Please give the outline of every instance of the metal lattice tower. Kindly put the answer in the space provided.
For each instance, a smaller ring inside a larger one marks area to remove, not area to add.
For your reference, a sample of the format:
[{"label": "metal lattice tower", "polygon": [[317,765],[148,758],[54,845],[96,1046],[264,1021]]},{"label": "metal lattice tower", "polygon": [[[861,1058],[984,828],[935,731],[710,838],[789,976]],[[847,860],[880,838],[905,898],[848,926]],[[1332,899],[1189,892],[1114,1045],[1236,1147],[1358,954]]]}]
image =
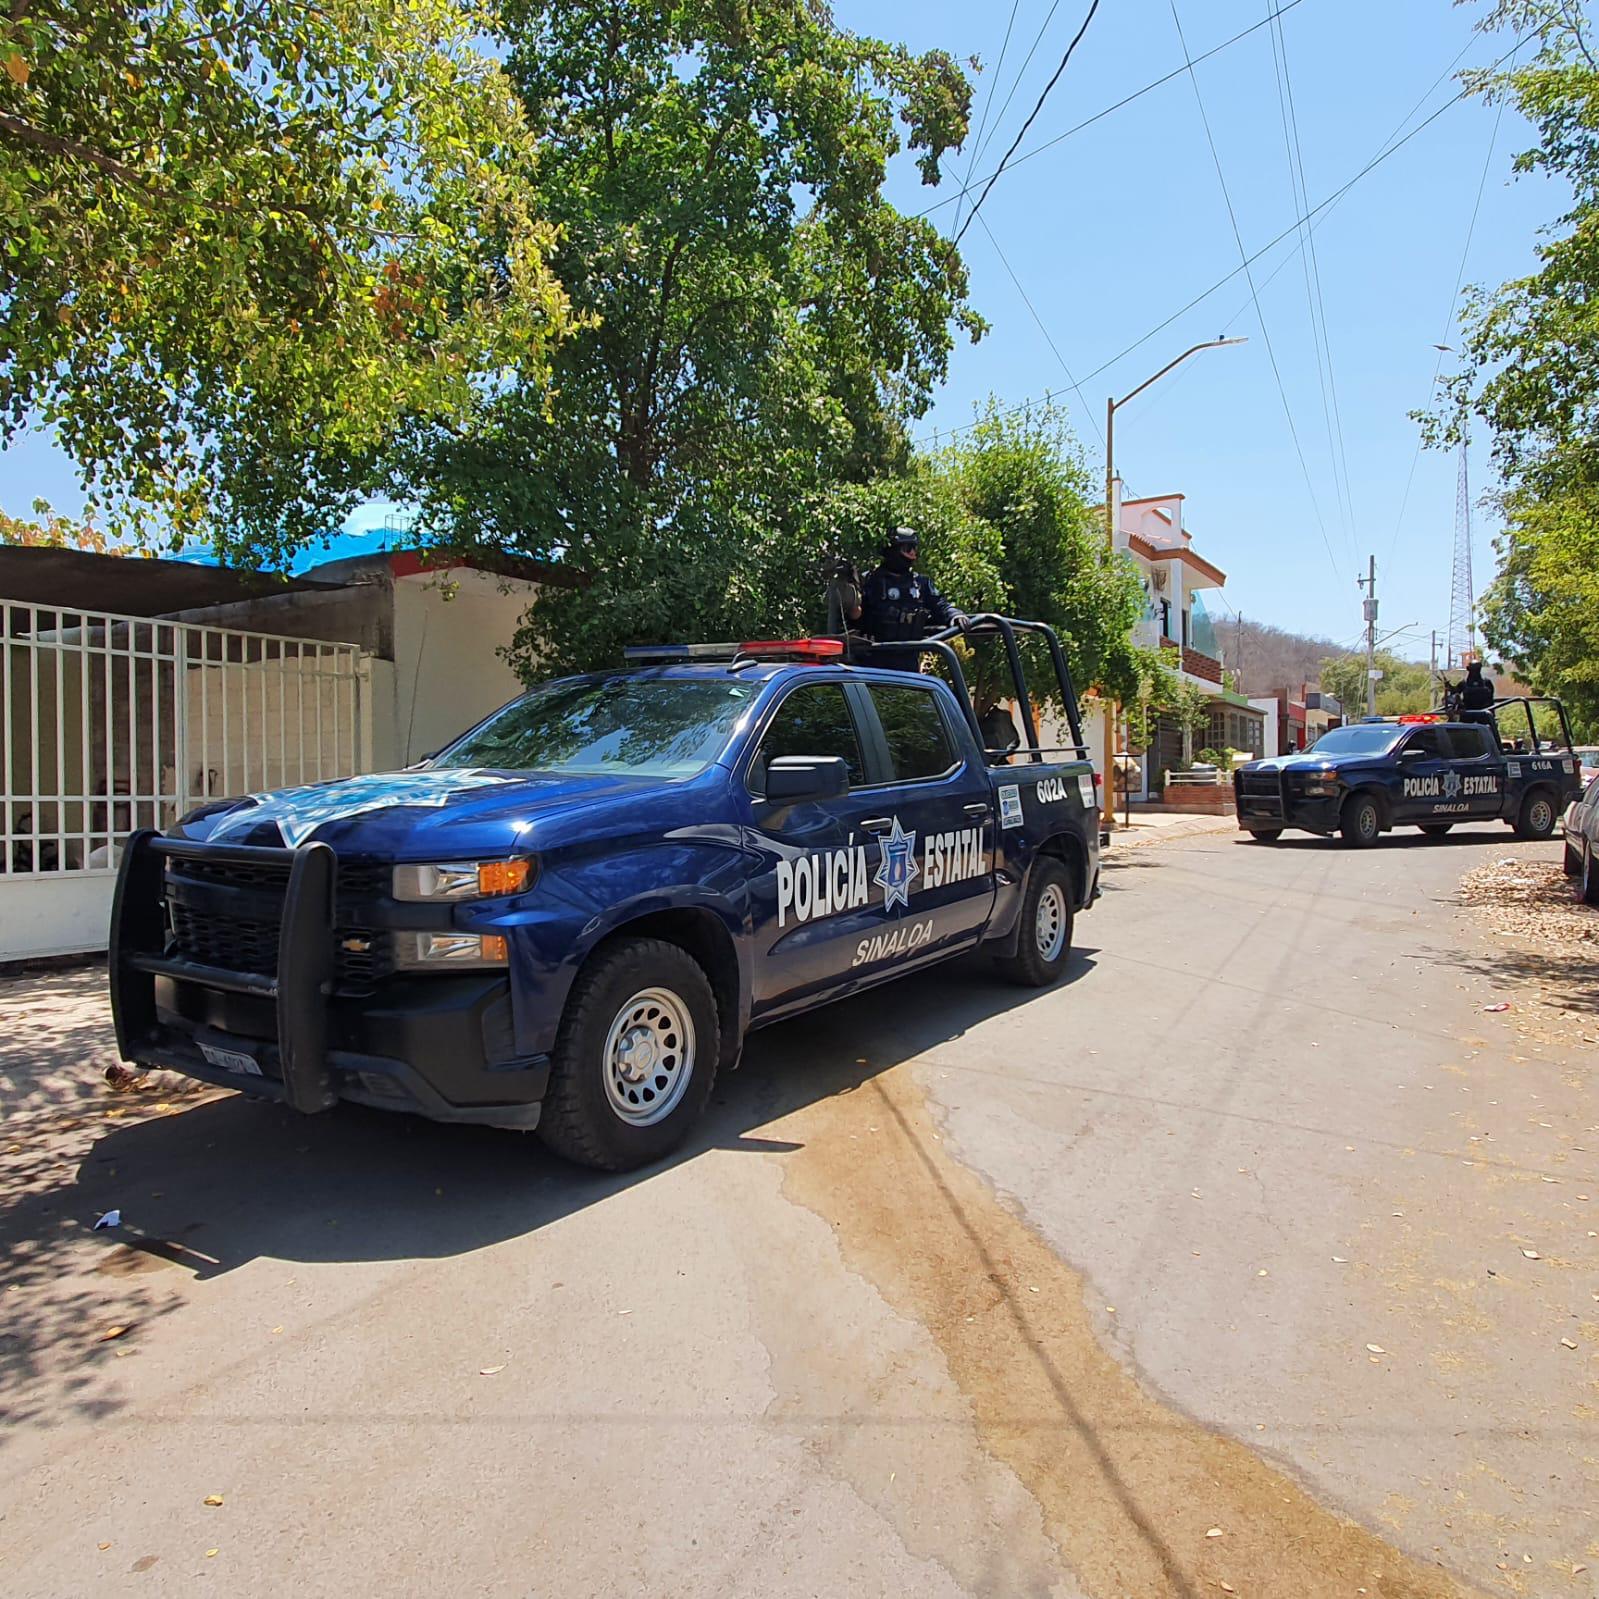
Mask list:
[{"label": "metal lattice tower", "polygon": [[1459,455],[1451,604],[1446,659],[1450,668],[1461,667],[1476,654],[1470,513],[1466,440],[1463,436],[1459,448]]}]

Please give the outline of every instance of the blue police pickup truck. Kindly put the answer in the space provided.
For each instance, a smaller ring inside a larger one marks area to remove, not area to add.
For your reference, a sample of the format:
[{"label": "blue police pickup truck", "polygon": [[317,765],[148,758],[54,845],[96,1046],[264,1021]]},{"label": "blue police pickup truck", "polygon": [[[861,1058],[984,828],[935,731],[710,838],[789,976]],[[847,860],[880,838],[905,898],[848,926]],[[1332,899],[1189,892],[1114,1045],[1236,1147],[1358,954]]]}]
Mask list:
[{"label": "blue police pickup truck", "polygon": [[[1391,828],[1415,826],[1424,837],[1438,838],[1462,822],[1499,821],[1509,824],[1521,838],[1549,838],[1563,809],[1580,790],[1580,762],[1572,747],[1563,706],[1556,700],[1518,698],[1497,701],[1481,721],[1452,720],[1438,712],[1366,719],[1326,731],[1307,752],[1247,763],[1233,773],[1238,826],[1259,842],[1274,843],[1289,827],[1340,839],[1348,846],[1365,847]],[[1541,731],[1533,712],[1538,705],[1547,706]]]},{"label": "blue police pickup truck", "polygon": [[[113,913],[110,983],[120,1050],[137,1067],[161,1066],[315,1112],[344,1099],[448,1120],[533,1129],[560,1155],[604,1169],[630,1169],[672,1149],[706,1105],[716,1071],[736,1064],[747,1031],[977,948],[1022,984],[1047,985],[1066,965],[1074,919],[1098,894],[1099,809],[1064,657],[1051,634],[1075,746],[1064,761],[1045,760],[1024,686],[1020,697],[1029,739],[1017,756],[986,750],[955,652],[943,641],[922,646],[953,668],[952,678],[852,663],[839,640],[664,648],[629,670],[550,681],[505,707],[418,768],[205,804],[165,834],[137,833],[125,849]],[[975,618],[971,631],[1002,628],[1013,659],[1016,641],[1007,619]]]}]

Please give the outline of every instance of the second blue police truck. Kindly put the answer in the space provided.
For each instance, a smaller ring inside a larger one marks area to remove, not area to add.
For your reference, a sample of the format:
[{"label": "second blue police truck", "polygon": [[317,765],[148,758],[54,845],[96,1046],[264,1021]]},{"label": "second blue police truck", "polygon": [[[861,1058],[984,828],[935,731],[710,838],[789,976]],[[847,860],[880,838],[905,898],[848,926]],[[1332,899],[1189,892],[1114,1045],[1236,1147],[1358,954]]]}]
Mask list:
[{"label": "second blue police truck", "polygon": [[1459,720],[1436,712],[1367,719],[1328,730],[1305,752],[1248,763],[1234,772],[1237,825],[1260,842],[1274,843],[1287,828],[1340,839],[1351,847],[1369,846],[1390,828],[1415,826],[1423,837],[1443,837],[1458,823],[1492,821],[1507,823],[1523,838],[1549,838],[1563,809],[1580,791],[1580,765],[1559,700],[1502,699],[1480,720]]},{"label": "second blue police truck", "polygon": [[[623,1170],[662,1156],[682,1138],[751,1030],[970,950],[987,950],[1016,981],[1043,986],[1064,969],[1075,919],[1099,891],[1099,811],[1065,659],[1048,629],[986,616],[967,626],[1002,641],[1012,664],[1027,738],[1019,756],[987,750],[949,636],[921,647],[942,659],[946,677],[851,663],[838,640],[658,649],[624,671],[568,678],[533,689],[416,769],[207,803],[166,833],[137,833],[126,846],[112,919],[111,986],[120,1051],[137,1066],[163,1066],[313,1112],[345,1099],[447,1120],[529,1129],[576,1162]],[[1041,748],[1020,665],[1016,631],[1045,634],[1074,742],[1062,753]]]}]

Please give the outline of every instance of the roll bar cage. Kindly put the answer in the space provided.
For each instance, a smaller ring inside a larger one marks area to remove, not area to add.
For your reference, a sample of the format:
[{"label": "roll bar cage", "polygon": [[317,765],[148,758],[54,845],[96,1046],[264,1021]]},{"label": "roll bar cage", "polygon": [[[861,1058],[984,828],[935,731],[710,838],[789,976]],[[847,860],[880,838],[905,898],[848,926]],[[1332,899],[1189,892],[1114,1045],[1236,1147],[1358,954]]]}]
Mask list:
[{"label": "roll bar cage", "polygon": [[[1088,759],[1076,693],[1066,655],[1055,630],[1046,623],[1002,616],[996,613],[981,613],[971,616],[964,627],[952,626],[918,640],[875,643],[853,633],[846,640],[846,654],[851,663],[903,670],[905,656],[914,652],[919,666],[922,657],[930,655],[944,664],[962,705],[970,729],[985,755],[1022,755],[1039,764],[1049,755],[1068,753],[1079,759]],[[1025,739],[1014,751],[987,749],[959,657],[952,645],[953,639],[995,636],[1002,642],[1012,678],[1015,699],[1022,713]],[[1042,746],[1017,637],[1019,633],[1035,633],[1044,639],[1050,655],[1073,742],[1071,746]]]}]

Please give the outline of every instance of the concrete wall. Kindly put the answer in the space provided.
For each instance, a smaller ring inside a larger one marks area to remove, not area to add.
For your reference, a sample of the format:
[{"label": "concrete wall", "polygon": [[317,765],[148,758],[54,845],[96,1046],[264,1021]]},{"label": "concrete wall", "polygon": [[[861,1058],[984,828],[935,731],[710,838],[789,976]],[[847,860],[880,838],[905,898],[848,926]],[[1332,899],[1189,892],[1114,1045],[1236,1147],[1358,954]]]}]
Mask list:
[{"label": "concrete wall", "polygon": [[1275,755],[1281,752],[1281,716],[1278,699],[1274,697],[1251,697],[1249,703],[1264,713],[1264,747],[1267,755]]},{"label": "concrete wall", "polygon": [[344,586],[322,590],[300,589],[188,612],[175,613],[172,619],[196,624],[272,634],[301,639],[354,644],[372,654],[386,658],[393,657],[393,614],[390,577],[385,566],[375,566],[369,571],[340,579]]},{"label": "concrete wall", "polygon": [[524,686],[498,652],[510,644],[521,618],[537,591],[536,585],[463,568],[441,573],[399,577],[394,584],[394,687],[390,724],[394,765],[407,765],[434,751],[519,694]]}]

